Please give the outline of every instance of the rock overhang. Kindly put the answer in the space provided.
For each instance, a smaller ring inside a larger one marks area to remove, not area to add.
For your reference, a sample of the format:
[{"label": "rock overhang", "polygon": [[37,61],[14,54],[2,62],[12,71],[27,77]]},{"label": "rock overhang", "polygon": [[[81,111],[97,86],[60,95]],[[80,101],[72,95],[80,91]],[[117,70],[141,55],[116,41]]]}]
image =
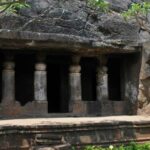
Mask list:
[{"label": "rock overhang", "polygon": [[128,53],[138,51],[141,46],[138,42],[138,44],[134,42],[129,41],[115,40],[101,40],[90,38],[83,37],[71,35],[63,34],[43,33],[38,32],[22,31],[1,30],[0,30],[0,48],[3,49],[29,49],[42,50],[40,49],[46,50],[50,50],[48,49],[54,50],[61,49],[65,50],[69,52],[87,52],[91,53],[89,52],[114,53]]},{"label": "rock overhang", "polygon": [[7,49],[11,49],[12,47],[16,49],[24,48],[25,49],[66,49],[70,51],[77,52],[92,52],[90,51],[105,53],[111,53],[115,52],[120,53],[125,52],[125,53],[138,51],[139,49],[136,47],[141,47],[141,45],[138,32],[139,28],[134,24],[129,23],[123,20],[121,16],[115,12],[110,14],[105,14],[93,9],[88,6],[85,0],[72,0],[61,1],[57,0],[42,1],[42,3],[38,0],[34,0],[32,1],[28,0],[31,6],[30,8],[24,9],[19,11],[17,15],[15,14],[1,14],[0,19],[0,48]]}]

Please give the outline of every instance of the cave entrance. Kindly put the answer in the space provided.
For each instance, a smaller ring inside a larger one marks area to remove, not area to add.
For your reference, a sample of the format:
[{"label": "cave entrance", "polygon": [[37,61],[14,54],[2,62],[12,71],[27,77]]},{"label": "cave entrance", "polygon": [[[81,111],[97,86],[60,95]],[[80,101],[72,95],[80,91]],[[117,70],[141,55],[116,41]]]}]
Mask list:
[{"label": "cave entrance", "polygon": [[97,63],[95,58],[82,58],[81,61],[81,75],[82,91],[82,96],[84,101],[96,101],[96,65]]},{"label": "cave entrance", "polygon": [[2,101],[2,77],[3,63],[4,59],[2,54],[0,54],[0,104]]},{"label": "cave entrance", "polygon": [[35,100],[34,99],[34,57],[33,55],[25,54],[20,54],[16,56],[16,60],[15,75],[15,83],[16,91],[15,89],[16,100],[19,101],[22,106],[26,104],[27,102]]},{"label": "cave entrance", "polygon": [[108,88],[109,96],[109,100],[116,101],[120,101],[121,99],[121,59],[117,57],[111,57],[113,58],[109,58],[108,63]]},{"label": "cave entrance", "polygon": [[66,113],[68,112],[69,98],[69,77],[68,79],[69,73],[69,67],[68,60],[67,58],[59,57],[48,57],[47,70],[47,88],[48,106],[48,113]]}]

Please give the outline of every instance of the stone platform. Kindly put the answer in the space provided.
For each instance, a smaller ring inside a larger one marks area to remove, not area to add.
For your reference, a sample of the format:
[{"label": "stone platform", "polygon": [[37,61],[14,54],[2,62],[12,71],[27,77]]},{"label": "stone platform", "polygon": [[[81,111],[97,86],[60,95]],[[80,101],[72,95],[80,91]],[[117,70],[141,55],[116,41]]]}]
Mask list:
[{"label": "stone platform", "polygon": [[23,150],[44,150],[49,147],[57,146],[61,149],[71,149],[70,145],[83,146],[92,144],[99,145],[119,144],[121,143],[125,144],[131,142],[131,141],[142,142],[150,141],[150,117],[144,116],[113,116],[109,117],[91,117],[77,118],[73,117],[63,118],[46,118],[26,119],[22,119],[0,120],[0,149]]}]

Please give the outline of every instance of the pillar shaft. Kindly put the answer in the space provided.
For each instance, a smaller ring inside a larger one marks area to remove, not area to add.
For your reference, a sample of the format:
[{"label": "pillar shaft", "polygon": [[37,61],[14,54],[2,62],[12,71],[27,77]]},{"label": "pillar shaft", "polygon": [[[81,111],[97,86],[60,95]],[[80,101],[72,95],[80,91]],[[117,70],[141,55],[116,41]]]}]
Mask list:
[{"label": "pillar shaft", "polygon": [[100,101],[104,100],[108,100],[108,77],[107,70],[108,70],[106,65],[107,63],[107,58],[105,56],[101,56],[98,58],[98,62],[97,75],[97,100]]},{"label": "pillar shaft", "polygon": [[6,61],[3,66],[4,68],[2,72],[2,103],[10,103],[15,101],[15,73],[14,69],[15,65],[13,61]]},{"label": "pillar shaft", "polygon": [[107,68],[103,66],[104,67],[100,67],[98,68],[97,79],[97,100],[99,101],[106,100],[104,99],[108,100],[108,81]]},{"label": "pillar shaft", "polygon": [[74,65],[70,67],[70,73],[69,77],[70,83],[69,81],[70,85],[70,97],[71,101],[78,101],[82,99],[81,84],[81,72],[80,74],[81,67],[78,65]]},{"label": "pillar shaft", "polygon": [[35,65],[34,81],[34,99],[37,101],[46,101],[47,99],[47,79],[46,64],[44,63],[40,62]]}]

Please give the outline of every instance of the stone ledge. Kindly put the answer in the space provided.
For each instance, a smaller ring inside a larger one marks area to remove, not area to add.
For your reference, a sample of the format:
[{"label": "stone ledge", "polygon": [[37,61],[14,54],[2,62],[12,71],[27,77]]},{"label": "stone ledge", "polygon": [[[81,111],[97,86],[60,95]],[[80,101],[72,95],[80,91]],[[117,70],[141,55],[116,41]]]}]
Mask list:
[{"label": "stone ledge", "polygon": [[23,126],[27,127],[29,126],[33,127],[38,125],[39,126],[48,125],[50,124],[51,126],[60,125],[72,125],[76,124],[76,126],[78,125],[85,124],[83,125],[90,124],[119,124],[117,123],[124,124],[129,124],[133,123],[138,125],[139,124],[149,124],[150,122],[150,117],[148,116],[110,116],[108,117],[65,117],[47,118],[48,117],[42,118],[31,118],[25,119],[27,118],[21,119],[8,119],[0,120],[0,127],[5,127],[9,126],[10,127],[18,126],[23,127]]},{"label": "stone ledge", "polygon": [[[141,142],[145,142],[150,140],[150,117],[138,116],[121,116],[117,117],[111,116],[113,117],[104,117],[82,118],[52,118],[30,119],[3,120],[0,121],[0,142],[1,148],[14,149],[22,149],[26,148],[28,150],[33,147],[41,148],[41,142],[43,148],[48,146],[43,144],[48,141],[51,142],[51,146],[58,146],[56,142],[63,144],[67,143],[73,145],[79,146],[83,146],[91,144],[100,145],[119,144],[123,143],[124,144],[128,143],[132,141]],[[37,142],[37,137],[40,137],[40,146],[38,140]]]}]

